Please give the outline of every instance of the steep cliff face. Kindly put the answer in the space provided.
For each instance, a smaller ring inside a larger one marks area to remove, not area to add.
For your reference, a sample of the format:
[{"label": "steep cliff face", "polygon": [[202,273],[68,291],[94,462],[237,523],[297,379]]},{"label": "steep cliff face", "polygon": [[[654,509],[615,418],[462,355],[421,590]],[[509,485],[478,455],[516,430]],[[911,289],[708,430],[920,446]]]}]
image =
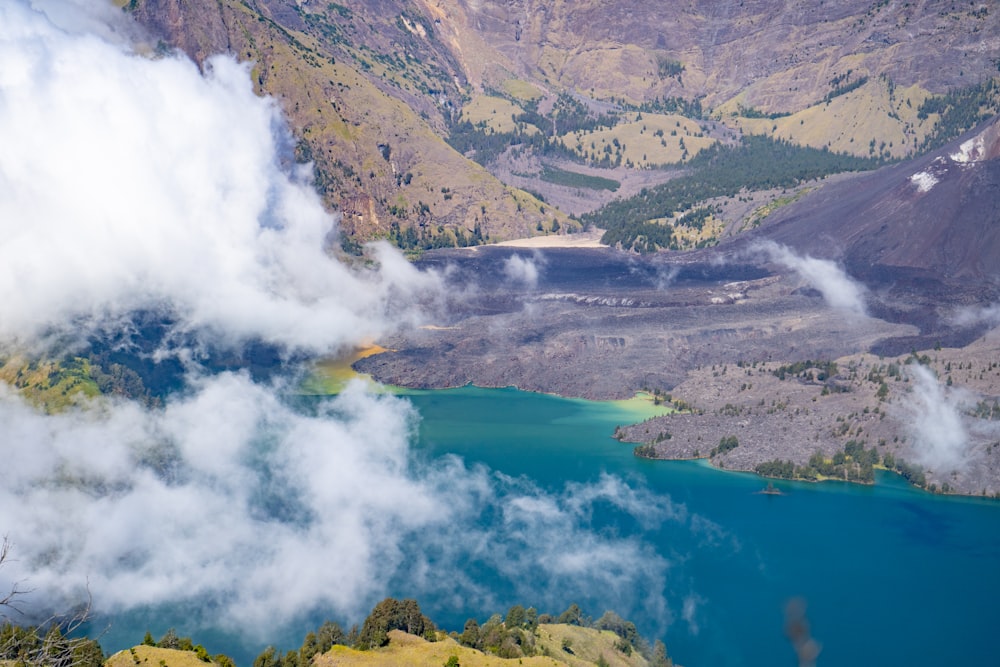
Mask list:
[{"label": "steep cliff face", "polygon": [[447,124],[463,95],[465,76],[446,45],[436,37],[434,22],[403,0],[354,3],[349,7],[332,3],[299,3],[289,0],[191,2],[187,0],[140,0],[134,4],[134,16],[168,46],[181,49],[198,62],[215,53],[228,53],[249,64],[256,88],[279,99],[298,139],[297,157],[314,163],[317,185],[332,209],[343,212],[346,233],[359,241],[398,234],[410,227],[421,243],[458,244],[480,237],[499,240],[527,235],[558,220],[567,223],[564,215],[526,194],[512,190],[446,144]]},{"label": "steep cliff face", "polygon": [[133,11],[137,20],[148,28],[155,35],[170,41],[171,45],[184,51],[195,61],[200,63],[213,54],[230,52],[232,46],[224,14],[223,5],[218,2],[195,3],[184,0],[151,0],[136,5]]},{"label": "steep cliff face", "polygon": [[947,0],[913,2],[854,0],[839,2],[772,0],[711,0],[662,3],[649,0],[626,0],[622,2],[542,0],[435,0],[439,15],[452,26],[459,44],[464,39],[488,42],[517,75],[603,97],[616,96],[638,101],[667,96],[703,97],[712,108],[740,95],[745,104],[768,112],[800,110],[824,98],[830,90],[830,80],[849,71],[860,76],[887,76],[903,87],[917,84],[936,93],[995,74],[1000,37],[1000,21],[991,3],[954,3]]}]

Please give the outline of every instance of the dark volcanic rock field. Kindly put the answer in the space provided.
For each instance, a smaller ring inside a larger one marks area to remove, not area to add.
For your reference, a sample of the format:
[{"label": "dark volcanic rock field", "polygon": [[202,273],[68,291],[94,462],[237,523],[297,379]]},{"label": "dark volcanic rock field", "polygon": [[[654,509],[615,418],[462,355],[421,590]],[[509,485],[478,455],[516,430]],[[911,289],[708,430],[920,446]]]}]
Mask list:
[{"label": "dark volcanic rock field", "polygon": [[[522,389],[595,399],[625,398],[644,388],[669,390],[699,366],[748,360],[834,358],[917,333],[917,327],[832,311],[818,292],[791,273],[780,273],[749,264],[668,263],[663,256],[641,257],[606,249],[558,249],[534,252],[504,248],[432,252],[421,262],[422,266],[449,267],[452,284],[473,286],[438,323],[381,342],[394,351],[361,360],[356,367],[384,382],[415,387],[459,386],[469,383],[489,387],[516,386]],[[504,267],[511,261],[529,262],[538,273],[537,283],[529,286],[504,276]]]}]

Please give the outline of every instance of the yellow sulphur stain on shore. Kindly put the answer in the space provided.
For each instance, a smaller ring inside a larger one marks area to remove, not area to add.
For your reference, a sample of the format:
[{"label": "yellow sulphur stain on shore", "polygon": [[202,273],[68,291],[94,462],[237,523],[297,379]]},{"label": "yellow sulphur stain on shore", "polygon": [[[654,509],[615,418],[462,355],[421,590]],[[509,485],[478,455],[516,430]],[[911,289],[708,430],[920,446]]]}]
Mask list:
[{"label": "yellow sulphur stain on shore", "polygon": [[674,407],[668,402],[664,402],[653,394],[648,392],[640,391],[635,394],[632,398],[619,400],[606,401],[618,409],[628,412],[632,412],[643,419],[670,413],[676,411]]},{"label": "yellow sulphur stain on shore", "polygon": [[300,388],[300,393],[311,395],[331,395],[339,393],[353,379],[371,379],[368,375],[359,373],[353,369],[353,364],[359,360],[388,350],[376,344],[370,344],[356,349],[348,354],[318,360],[314,365],[313,371],[303,382]]},{"label": "yellow sulphur stain on shore", "polygon": [[[353,364],[358,360],[390,350],[373,343],[358,348],[348,354],[321,359],[315,362],[312,373],[307,376],[300,387],[299,393],[306,395],[335,395],[342,391],[349,382],[356,379],[362,379],[377,387],[377,391],[390,393],[404,396],[415,392],[436,391],[489,390],[472,386],[457,388],[432,390],[414,389],[378,384],[369,375],[360,373],[353,369]],[[595,401],[584,399],[563,397],[553,393],[553,396],[584,405],[587,410],[604,410],[622,414],[637,422],[675,411],[674,406],[648,392],[640,391],[629,399]]]}]

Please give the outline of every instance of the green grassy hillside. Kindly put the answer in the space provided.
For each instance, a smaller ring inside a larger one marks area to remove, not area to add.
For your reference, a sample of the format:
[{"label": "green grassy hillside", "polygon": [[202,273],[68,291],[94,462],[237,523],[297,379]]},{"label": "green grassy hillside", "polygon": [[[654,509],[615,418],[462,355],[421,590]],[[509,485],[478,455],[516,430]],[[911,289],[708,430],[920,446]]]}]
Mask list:
[{"label": "green grassy hillside", "polygon": [[[397,630],[390,631],[390,640],[387,646],[367,651],[361,651],[344,646],[334,646],[330,651],[315,658],[316,667],[352,666],[363,667],[388,667],[400,665],[412,665],[416,667],[442,667],[453,657],[457,659],[453,664],[469,667],[504,667],[508,665],[521,665],[540,667],[566,665],[573,667],[590,667],[596,664],[604,664],[614,667],[646,667],[650,663],[636,651],[628,655],[615,647],[618,637],[611,632],[567,625],[546,624],[538,626],[537,644],[542,654],[530,657],[503,658],[461,645],[455,639],[448,637],[434,643]],[[181,664],[177,667],[194,667]],[[116,665],[108,667],[129,667]]]},{"label": "green grassy hillside", "polygon": [[205,667],[209,665],[216,667],[222,667],[219,662],[215,662],[204,653],[200,654],[194,650],[184,650],[145,645],[138,645],[130,649],[119,651],[108,658],[104,667]]},{"label": "green grassy hillside", "polygon": [[[257,89],[280,99],[298,141],[297,158],[314,164],[317,186],[330,209],[342,212],[341,227],[349,248],[371,238],[386,238],[409,250],[497,241],[559,229],[565,234],[581,227],[544,199],[568,205],[578,214],[599,209],[616,197],[665,182],[705,151],[753,135],[862,158],[899,159],[917,154],[1000,110],[995,76],[1000,58],[1000,26],[986,5],[891,3],[782,3],[671,5],[634,0],[623,3],[542,3],[536,0],[350,3],[301,3],[271,6],[240,0],[204,4],[167,0],[131,0],[124,7],[155,34],[199,59],[223,50],[250,64]],[[621,190],[551,176],[574,171],[573,164],[585,165],[590,176],[622,184]],[[697,230],[677,234],[676,248],[709,241]]]},{"label": "green grassy hillside", "polygon": [[[254,667],[323,667],[346,666],[371,667],[405,665],[436,667],[498,667],[518,665],[587,667],[594,664],[609,667],[669,667],[673,664],[660,641],[651,648],[637,633],[634,625],[609,611],[592,623],[573,604],[557,618],[515,605],[504,618],[496,614],[480,627],[473,618],[467,621],[462,633],[447,633],[435,628],[433,622],[421,613],[416,601],[387,598],[375,606],[360,630],[356,626],[346,635],[337,623],[326,622],[315,631],[307,634],[300,649],[283,652],[269,646],[254,660]],[[189,637],[178,637],[171,629],[158,643],[147,633],[142,644],[119,652],[107,659],[104,667],[196,667],[207,664],[223,667],[235,667],[226,655],[210,656],[202,645],[194,645]]]}]

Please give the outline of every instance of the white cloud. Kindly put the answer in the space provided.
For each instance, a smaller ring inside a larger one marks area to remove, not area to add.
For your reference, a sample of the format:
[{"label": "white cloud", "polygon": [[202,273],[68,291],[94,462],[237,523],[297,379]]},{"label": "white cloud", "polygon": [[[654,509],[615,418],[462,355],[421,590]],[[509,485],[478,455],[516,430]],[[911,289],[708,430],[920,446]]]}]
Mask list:
[{"label": "white cloud", "polygon": [[56,27],[71,34],[92,34],[105,41],[126,46],[135,41],[142,39],[142,32],[139,26],[133,22],[125,19],[122,11],[112,3],[89,0],[29,0],[28,4],[35,10],[41,13]]},{"label": "white cloud", "polygon": [[539,265],[544,265],[544,257],[537,251],[534,258],[526,258],[518,254],[511,255],[504,261],[503,268],[504,275],[508,281],[530,290],[537,286],[540,273]]},{"label": "white cloud", "polygon": [[861,315],[866,315],[864,287],[852,280],[835,262],[807,256],[803,257],[796,254],[788,247],[769,241],[755,245],[754,249],[764,253],[773,261],[791,269],[821,293],[830,307]]},{"label": "white cloud", "polygon": [[[204,77],[194,63],[179,55],[154,60],[134,54],[126,45],[59,29],[42,14],[14,1],[0,8],[0,124],[0,254],[1,341],[30,341],[47,331],[113,322],[138,308],[154,305],[178,318],[178,327],[238,343],[251,337],[318,353],[382,333],[404,315],[413,316],[416,298],[434,297],[440,278],[413,270],[401,257],[383,247],[376,253],[386,271],[353,270],[332,259],[326,251],[335,232],[335,220],[324,211],[303,167],[288,168],[291,140],[275,101],[254,95],[246,66],[222,56],[209,59]],[[90,25],[76,17],[69,23]]]},{"label": "white cloud", "polygon": [[[570,484],[567,488],[571,491],[572,499],[570,506],[576,514],[582,515],[597,502],[608,502],[619,509],[637,517],[647,529],[654,529],[663,521],[667,519],[680,522],[688,522],[688,514],[685,506],[674,504],[669,497],[653,497],[641,490],[631,487],[618,477],[603,474],[597,483],[586,485]],[[696,515],[690,519],[693,527],[701,518]]]},{"label": "white cloud", "polygon": [[289,619],[322,602],[344,612],[358,613],[384,578],[399,566],[400,541],[414,530],[429,529],[450,517],[452,511],[437,497],[435,485],[411,478],[408,444],[413,412],[394,398],[371,396],[354,387],[323,410],[340,418],[302,416],[281,403],[276,394],[241,375],[224,374],[200,381],[191,396],[171,402],[163,411],[146,411],[127,403],[53,416],[40,414],[9,395],[0,404],[3,422],[20,436],[5,443],[10,483],[0,493],[0,515],[18,518],[8,530],[16,544],[19,561],[14,565],[36,590],[74,595],[89,583],[97,608],[106,611],[164,602],[226,602],[221,621],[260,629],[274,616]]},{"label": "white cloud", "polygon": [[994,304],[983,307],[964,307],[957,310],[953,318],[954,323],[960,326],[968,326],[982,324],[992,327],[1000,325],[1000,304]]},{"label": "white cloud", "polygon": [[658,265],[656,268],[656,277],[655,284],[657,290],[665,291],[670,288],[680,273],[680,267],[675,265],[667,265],[666,267]]},{"label": "white cloud", "polygon": [[944,473],[965,468],[969,449],[969,435],[962,418],[962,407],[968,398],[960,391],[946,392],[931,370],[919,364],[908,366],[912,380],[912,389],[902,406],[904,423],[907,429],[917,461],[923,466]]},{"label": "white cloud", "polygon": [[705,602],[704,598],[696,593],[691,593],[683,598],[682,609],[682,618],[687,623],[690,633],[696,637],[700,631],[700,626],[698,622],[698,614],[699,608],[703,606]]},{"label": "white cloud", "polygon": [[197,381],[188,396],[174,399],[162,410],[145,410],[133,403],[110,403],[57,415],[43,415],[0,387],[0,419],[10,437],[4,444],[6,483],[0,491],[0,516],[17,518],[8,529],[19,559],[0,572],[0,585],[26,578],[34,589],[75,602],[90,588],[97,609],[105,613],[148,605],[189,603],[209,609],[206,621],[261,634],[319,608],[351,619],[363,614],[397,577],[405,577],[410,591],[439,596],[443,578],[451,594],[488,603],[492,594],[463,570],[486,567],[530,603],[556,605],[570,595],[599,600],[625,611],[641,609],[664,622],[670,617],[663,594],[670,563],[639,534],[610,536],[592,528],[591,514],[596,504],[608,504],[652,530],[667,521],[683,526],[688,513],[665,498],[606,475],[594,484],[569,484],[562,493],[543,492],[527,481],[467,467],[451,456],[423,466],[413,458],[409,445],[417,417],[408,403],[393,397],[367,394],[359,382],[309,416],[288,408],[272,389],[255,384],[243,374],[225,373]]}]

